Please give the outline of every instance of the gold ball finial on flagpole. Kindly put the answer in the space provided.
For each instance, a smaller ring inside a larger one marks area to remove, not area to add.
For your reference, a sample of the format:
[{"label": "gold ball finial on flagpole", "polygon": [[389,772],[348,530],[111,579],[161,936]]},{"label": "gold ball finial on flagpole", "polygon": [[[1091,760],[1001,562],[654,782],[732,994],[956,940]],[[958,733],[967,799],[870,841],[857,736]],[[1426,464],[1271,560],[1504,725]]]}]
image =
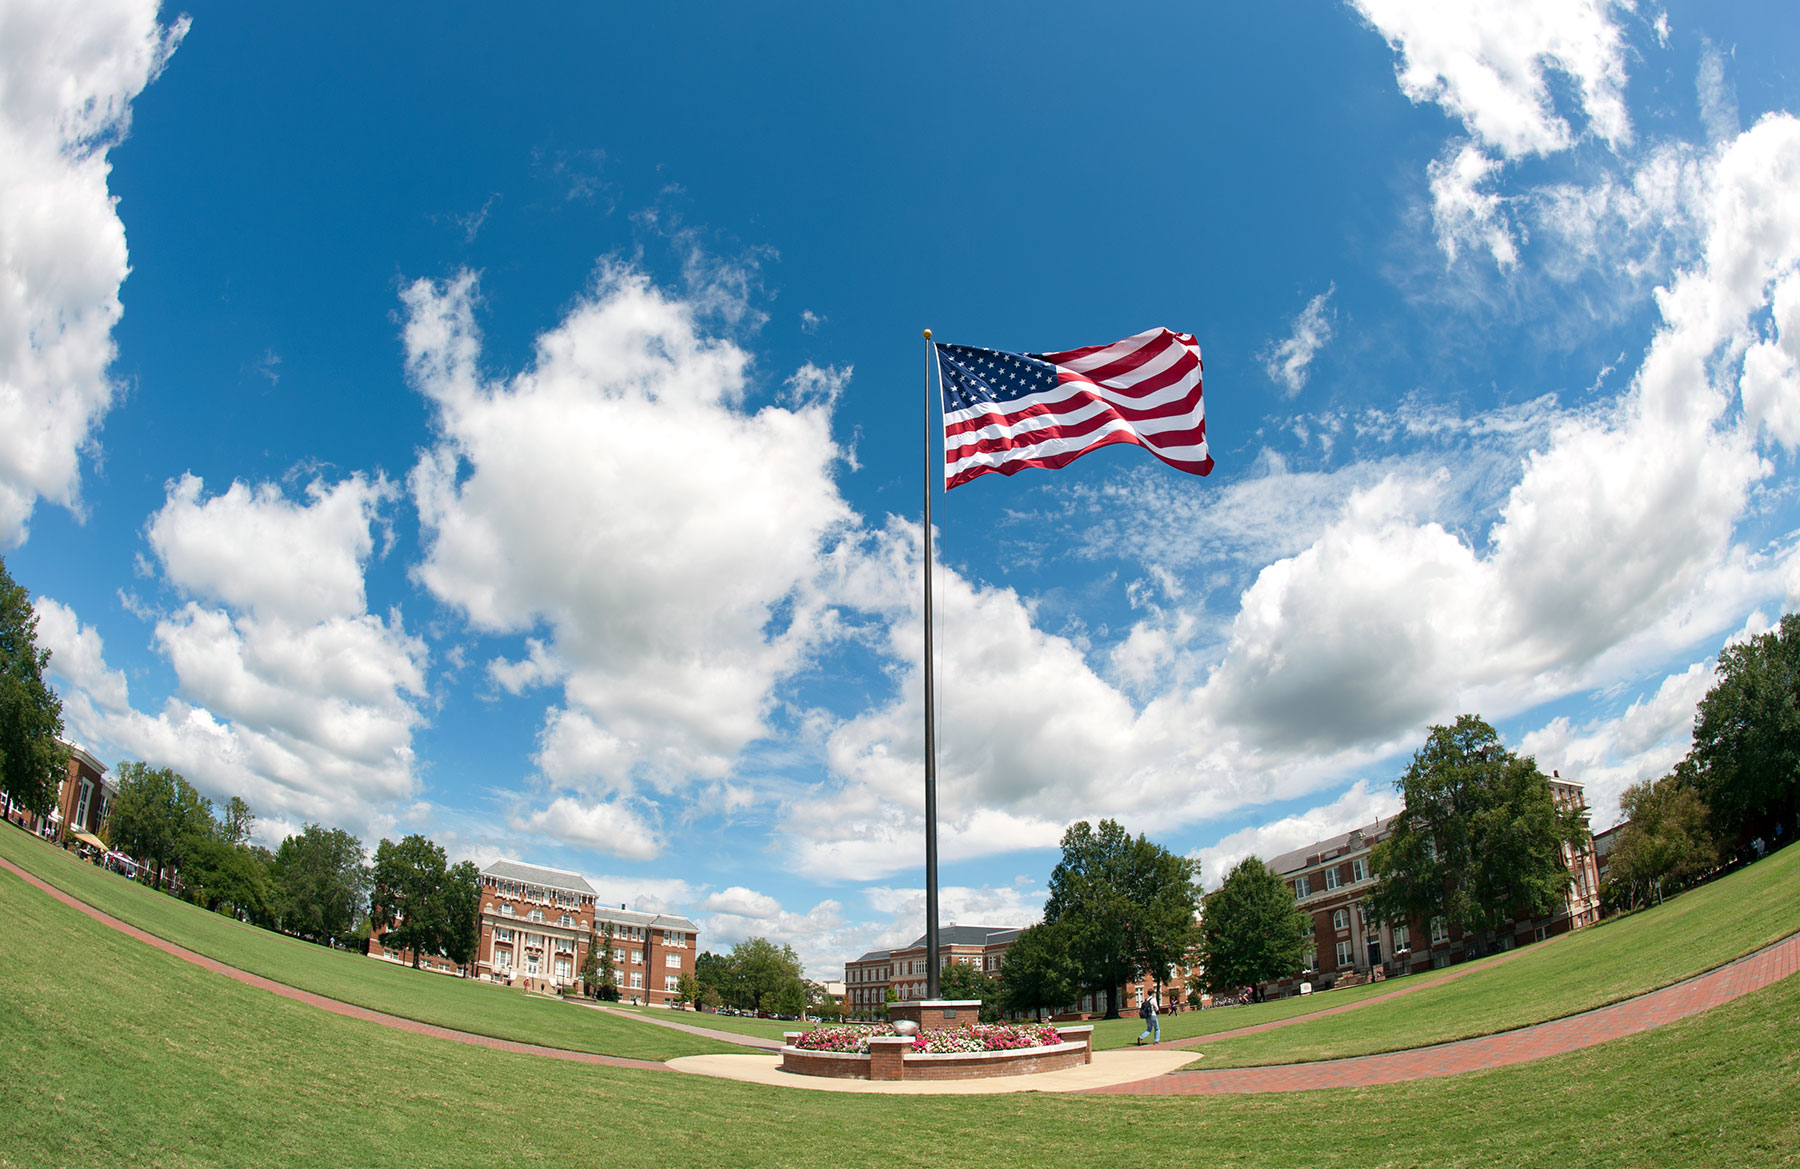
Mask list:
[{"label": "gold ball finial on flagpole", "polygon": [[923,330],[923,337],[926,341],[932,339],[932,333],[931,329],[927,328]]}]

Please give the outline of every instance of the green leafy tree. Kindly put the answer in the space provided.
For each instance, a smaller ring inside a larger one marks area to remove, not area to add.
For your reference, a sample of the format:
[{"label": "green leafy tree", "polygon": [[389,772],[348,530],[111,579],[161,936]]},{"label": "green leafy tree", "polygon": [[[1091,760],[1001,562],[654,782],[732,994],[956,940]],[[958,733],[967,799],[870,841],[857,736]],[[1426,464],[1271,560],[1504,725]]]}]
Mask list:
[{"label": "green leafy tree", "polygon": [[589,943],[584,952],[581,967],[579,972],[585,994],[591,998],[597,998],[599,990],[599,979],[600,947],[598,935],[590,932]]},{"label": "green leafy tree", "polygon": [[614,953],[615,927],[612,922],[602,922],[595,946],[599,951],[596,963],[598,979],[596,990],[597,998],[606,1001],[618,1001],[620,997]]},{"label": "green leafy tree", "polygon": [[1399,783],[1406,806],[1393,822],[1389,836],[1374,847],[1371,860],[1379,879],[1367,902],[1373,920],[1423,923],[1438,915],[1484,935],[1513,919],[1546,916],[1562,904],[1570,882],[1562,851],[1564,844],[1579,845],[1588,837],[1582,814],[1558,808],[1534,759],[1505,750],[1493,728],[1477,716],[1463,715],[1451,726],[1433,726]]},{"label": "green leafy tree", "polygon": [[275,873],[279,927],[286,931],[324,944],[348,938],[367,917],[369,876],[360,839],[340,829],[326,829],[316,824],[306,824],[301,833],[285,838],[276,853]]},{"label": "green leafy tree", "polygon": [[[798,1014],[805,1001],[800,960],[790,945],[777,945],[762,937],[751,937],[734,944],[728,958],[730,974],[728,986],[722,989],[726,1003],[740,1009],[769,1011],[773,1013]],[[780,1003],[783,1010],[767,1003]]]},{"label": "green leafy tree", "polygon": [[47,815],[53,806],[60,783],[67,773],[68,753],[60,739],[63,729],[60,700],[42,678],[51,653],[35,644],[37,620],[24,587],[14,582],[0,559],[0,794],[36,815]]},{"label": "green leafy tree", "polygon": [[1193,946],[1200,891],[1194,881],[1195,863],[1147,840],[1142,834],[1134,839],[1115,822],[1103,819],[1097,829],[1083,821],[1068,828],[1062,840],[1062,860],[1052,872],[1044,922],[1062,926],[1084,991],[1106,996],[1106,1018],[1118,1018],[1119,989],[1142,974],[1166,982],[1170,970]]},{"label": "green leafy tree", "polygon": [[1793,833],[1800,808],[1800,615],[1788,614],[1774,630],[1726,648],[1720,653],[1715,684],[1698,705],[1691,755],[1698,791],[1710,808],[1719,835],[1739,842],[1756,835],[1773,836],[1778,825],[1784,835]]},{"label": "green leafy tree", "polygon": [[264,849],[260,854],[243,845],[232,845],[217,836],[194,838],[186,850],[181,870],[183,882],[191,898],[209,910],[224,913],[265,928],[274,922],[276,895]]},{"label": "green leafy tree", "polygon": [[1718,851],[1708,823],[1708,809],[1694,784],[1691,766],[1685,761],[1674,773],[1656,780],[1632,784],[1620,797],[1620,808],[1627,821],[1612,852],[1608,885],[1602,895],[1613,905],[1638,905],[1661,895],[1665,888],[1679,888],[1699,878],[1718,864]]},{"label": "green leafy tree", "polygon": [[730,1005],[726,993],[733,983],[734,976],[728,956],[707,951],[699,954],[694,964],[694,973],[703,990],[712,990],[717,1005]]},{"label": "green leafy tree", "polygon": [[464,860],[451,867],[446,875],[442,891],[445,926],[442,948],[444,955],[462,968],[465,977],[470,976],[478,952],[479,938],[480,871],[472,861]]},{"label": "green leafy tree", "polygon": [[1004,955],[1000,981],[1001,986],[1000,1007],[1009,1015],[1040,1014],[1061,1010],[1076,1002],[1081,993],[1080,973],[1070,955],[1064,929],[1056,925],[1038,924],[1023,930]]},{"label": "green leafy tree", "polygon": [[824,1022],[833,1022],[841,1020],[845,1014],[843,1001],[823,984],[810,980],[804,982],[806,1002],[806,1013],[814,1018]]},{"label": "green leafy tree", "polygon": [[1216,891],[1206,897],[1200,932],[1200,950],[1207,988],[1221,992],[1282,977],[1299,969],[1311,931],[1306,916],[1298,910],[1293,891],[1256,856],[1248,856],[1232,869]]},{"label": "green leafy tree", "polygon": [[941,972],[939,985],[941,998],[955,1000],[980,1000],[979,1017],[982,1022],[997,1022],[1001,1016],[1000,983],[976,965],[954,962]]},{"label": "green leafy tree", "polygon": [[701,986],[693,971],[684,971],[677,979],[677,994],[680,1001],[689,1004],[697,1009],[700,1004]]},{"label": "green leafy tree", "polygon": [[180,871],[188,859],[214,855],[206,843],[219,837],[210,804],[184,778],[167,768],[154,768],[136,760],[120,764],[116,773],[120,788],[105,825],[108,846],[147,863],[155,875],[158,889],[165,887],[168,870]]},{"label": "green leafy tree", "polygon": [[248,845],[253,831],[256,818],[246,801],[239,796],[233,795],[225,806],[220,836],[226,843],[233,845]]},{"label": "green leafy tree", "polygon": [[449,923],[443,890],[448,871],[445,849],[421,835],[412,833],[396,843],[383,839],[376,849],[371,876],[372,889],[370,907],[372,929],[380,934],[384,948],[411,951],[413,969],[419,969],[421,953],[440,953],[447,938]]}]

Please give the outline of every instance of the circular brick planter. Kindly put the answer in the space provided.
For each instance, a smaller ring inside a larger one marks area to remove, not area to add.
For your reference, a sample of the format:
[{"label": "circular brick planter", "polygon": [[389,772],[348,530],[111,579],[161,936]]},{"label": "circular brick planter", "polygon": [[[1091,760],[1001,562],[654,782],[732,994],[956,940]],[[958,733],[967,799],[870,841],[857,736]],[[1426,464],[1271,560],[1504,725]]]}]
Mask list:
[{"label": "circular brick planter", "polygon": [[799,1032],[787,1033],[788,1042],[781,1050],[781,1070],[796,1074],[833,1078],[884,1081],[921,1081],[962,1080],[1036,1074],[1087,1065],[1092,1062],[1092,1026],[1057,1027],[1065,1042],[1052,1046],[984,1052],[913,1053],[913,1039],[901,1035],[871,1038],[869,1055],[801,1049],[791,1044]]}]

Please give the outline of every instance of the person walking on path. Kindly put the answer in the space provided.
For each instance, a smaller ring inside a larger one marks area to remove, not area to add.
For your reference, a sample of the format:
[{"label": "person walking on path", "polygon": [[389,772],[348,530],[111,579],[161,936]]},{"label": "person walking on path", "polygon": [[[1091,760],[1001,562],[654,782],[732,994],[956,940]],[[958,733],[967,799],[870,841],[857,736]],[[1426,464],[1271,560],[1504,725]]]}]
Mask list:
[{"label": "person walking on path", "polygon": [[1140,1017],[1146,1021],[1145,1031],[1137,1038],[1136,1045],[1141,1045],[1146,1038],[1151,1038],[1152,1045],[1160,1044],[1160,1022],[1157,1007],[1157,995],[1151,994],[1146,996],[1140,1008]]}]

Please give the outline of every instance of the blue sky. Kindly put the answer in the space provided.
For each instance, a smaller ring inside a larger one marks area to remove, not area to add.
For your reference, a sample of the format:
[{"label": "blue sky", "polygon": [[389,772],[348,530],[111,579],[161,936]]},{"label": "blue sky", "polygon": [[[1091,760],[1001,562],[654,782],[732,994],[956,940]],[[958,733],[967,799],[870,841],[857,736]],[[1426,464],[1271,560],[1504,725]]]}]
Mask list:
[{"label": "blue sky", "polygon": [[269,842],[311,820],[378,838],[425,831],[459,857],[520,859],[582,871],[610,899],[689,913],[716,947],[756,933],[794,943],[815,975],[922,930],[918,573],[923,327],[944,341],[1036,352],[1107,342],[1160,325],[1197,335],[1216,472],[1197,480],[1117,446],[1058,471],[984,477],[936,500],[941,798],[945,919],[1003,925],[1034,920],[1063,827],[1107,815],[1201,861],[1209,884],[1245,852],[1267,856],[1393,810],[1393,783],[1427,726],[1471,710],[1590,793],[1598,827],[1614,821],[1619,790],[1680,758],[1720,646],[1769,626],[1800,599],[1793,466],[1800,402],[1800,27],[1787,7],[1530,2],[1496,9],[1381,0],[1249,12],[1020,6],[726,8],[394,6],[344,22],[301,7],[0,3],[0,550],[34,597],[71,737],[106,759],[170,764],[216,800],[244,795]]}]

